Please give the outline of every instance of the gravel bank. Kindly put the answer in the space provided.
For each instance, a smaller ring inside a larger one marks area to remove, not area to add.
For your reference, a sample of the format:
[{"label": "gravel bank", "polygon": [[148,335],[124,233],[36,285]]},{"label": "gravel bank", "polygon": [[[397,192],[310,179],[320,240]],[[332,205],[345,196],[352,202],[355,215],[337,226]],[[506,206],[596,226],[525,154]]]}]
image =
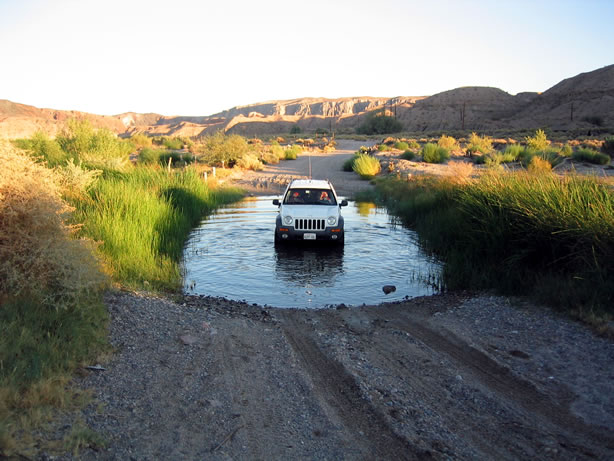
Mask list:
[{"label": "gravel bank", "polygon": [[593,335],[587,328],[523,301],[483,295],[436,295],[394,304],[319,310],[272,309],[208,297],[186,297],[179,302],[137,293],[115,292],[106,297],[111,317],[110,340],[116,351],[103,371],[91,371],[78,385],[92,389],[97,398],[82,412],[84,422],[108,441],[107,449],[86,449],[79,454],[84,459],[567,459],[612,459],[614,455],[614,343]]}]

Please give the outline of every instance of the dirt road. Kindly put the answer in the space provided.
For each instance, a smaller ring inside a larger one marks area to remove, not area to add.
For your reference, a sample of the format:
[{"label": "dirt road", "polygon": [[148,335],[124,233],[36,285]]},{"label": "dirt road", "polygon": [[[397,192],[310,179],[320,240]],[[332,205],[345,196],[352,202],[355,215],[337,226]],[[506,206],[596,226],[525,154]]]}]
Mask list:
[{"label": "dirt road", "polygon": [[369,187],[369,181],[361,180],[355,173],[342,171],[342,166],[345,160],[352,157],[357,150],[363,145],[371,145],[373,142],[364,142],[340,140],[336,151],[329,153],[314,152],[300,154],[296,160],[288,161],[283,161],[276,165],[267,165],[263,171],[257,172],[243,172],[232,179],[235,184],[256,195],[278,195],[283,193],[286,185],[291,179],[308,178],[311,168],[311,177],[315,179],[329,179],[333,184],[338,194],[345,197],[351,197],[354,193]]},{"label": "dirt road", "polygon": [[[438,295],[383,305],[348,308],[343,305],[323,310],[274,309],[216,298],[189,296],[173,301],[141,294],[116,292],[106,298],[111,318],[110,338],[116,352],[102,371],[91,371],[79,384],[93,390],[96,400],[80,415],[86,425],[106,440],[106,447],[94,446],[80,452],[82,459],[168,459],[179,460],[397,459],[422,460],[614,459],[614,343],[596,336],[587,328],[523,300],[468,293]],[[346,196],[367,183],[355,183],[336,168],[353,149],[324,158],[312,157],[312,168],[318,175],[334,171],[334,183]],[[258,192],[272,193],[273,175],[301,175],[305,160],[285,163],[245,180]],[[266,187],[257,187],[260,180],[268,182]]]}]

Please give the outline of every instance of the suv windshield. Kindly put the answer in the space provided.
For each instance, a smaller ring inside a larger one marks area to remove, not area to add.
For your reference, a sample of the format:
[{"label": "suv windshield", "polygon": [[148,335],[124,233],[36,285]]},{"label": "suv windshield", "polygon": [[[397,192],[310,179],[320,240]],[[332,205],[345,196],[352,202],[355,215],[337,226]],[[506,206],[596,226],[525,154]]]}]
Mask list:
[{"label": "suv windshield", "polygon": [[289,189],[284,199],[284,204],[297,205],[305,204],[312,205],[337,205],[334,195],[330,189],[299,189],[295,188],[293,189]]}]

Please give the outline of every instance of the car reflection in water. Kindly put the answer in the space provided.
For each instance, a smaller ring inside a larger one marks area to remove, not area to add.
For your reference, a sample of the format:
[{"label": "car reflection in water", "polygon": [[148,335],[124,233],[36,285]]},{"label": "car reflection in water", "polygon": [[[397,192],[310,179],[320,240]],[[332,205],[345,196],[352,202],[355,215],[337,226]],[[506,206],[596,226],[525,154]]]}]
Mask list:
[{"label": "car reflection in water", "polygon": [[333,287],[337,277],[343,274],[344,245],[319,245],[302,242],[300,244],[290,245],[284,244],[275,246],[275,273],[277,278],[289,284],[309,289],[311,287]]}]

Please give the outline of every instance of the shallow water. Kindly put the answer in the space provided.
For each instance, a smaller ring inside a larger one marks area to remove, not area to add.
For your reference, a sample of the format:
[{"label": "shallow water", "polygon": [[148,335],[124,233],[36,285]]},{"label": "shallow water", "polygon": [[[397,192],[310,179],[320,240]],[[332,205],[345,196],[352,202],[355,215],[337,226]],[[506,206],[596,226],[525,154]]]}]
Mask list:
[{"label": "shallow water", "polygon": [[[343,303],[347,305],[371,304],[436,293],[431,281],[439,279],[440,265],[420,250],[414,232],[396,224],[385,210],[369,203],[351,203],[341,211],[345,219],[345,245],[339,248],[316,245],[275,247],[274,242],[274,228],[278,207],[272,204],[273,197],[252,197],[217,211],[200,224],[189,237],[184,254],[184,289],[186,293],[221,297],[278,307],[320,308]],[[384,285],[396,285],[396,291],[387,295],[381,290]]]}]

